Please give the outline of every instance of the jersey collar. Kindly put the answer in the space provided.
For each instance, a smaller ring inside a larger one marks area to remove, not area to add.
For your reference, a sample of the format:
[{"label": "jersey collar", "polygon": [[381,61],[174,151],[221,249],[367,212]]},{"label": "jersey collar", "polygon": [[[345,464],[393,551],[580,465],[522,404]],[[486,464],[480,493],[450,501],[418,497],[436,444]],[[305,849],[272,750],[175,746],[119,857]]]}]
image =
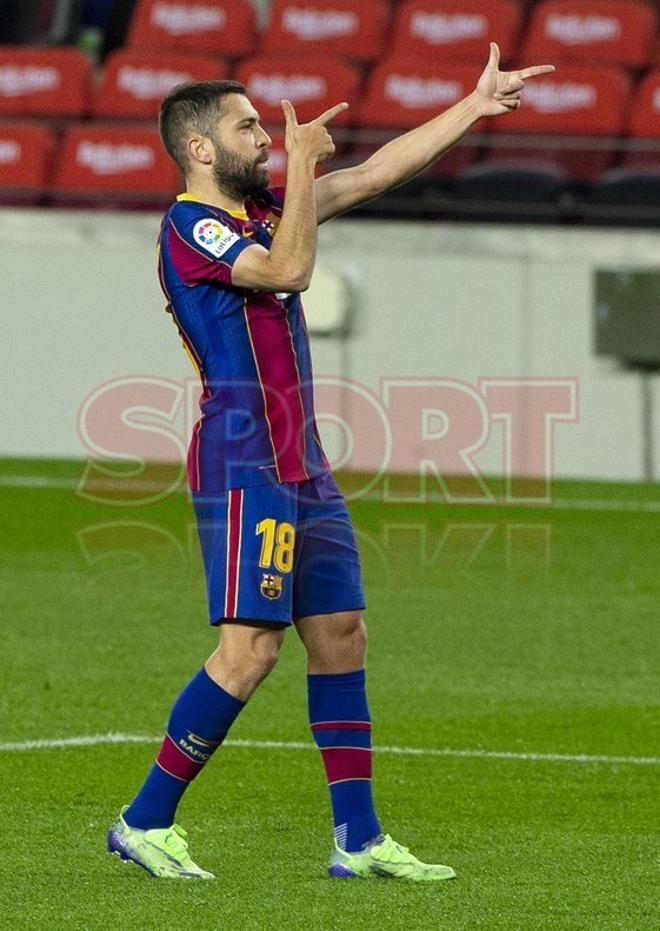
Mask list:
[{"label": "jersey collar", "polygon": [[[217,208],[237,219],[248,221],[250,219],[245,211],[236,211],[226,210],[223,208]],[[177,196],[177,201],[187,201],[199,203],[205,203],[190,193],[183,193]]]}]

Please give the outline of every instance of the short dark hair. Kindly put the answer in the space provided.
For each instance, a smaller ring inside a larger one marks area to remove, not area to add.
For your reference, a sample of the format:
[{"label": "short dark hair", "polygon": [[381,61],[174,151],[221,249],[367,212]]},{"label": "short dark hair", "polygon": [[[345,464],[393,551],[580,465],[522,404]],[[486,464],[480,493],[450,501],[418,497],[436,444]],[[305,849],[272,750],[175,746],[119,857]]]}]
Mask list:
[{"label": "short dark hair", "polygon": [[193,130],[210,137],[214,125],[221,113],[223,97],[229,94],[246,94],[246,87],[239,82],[228,80],[217,81],[189,82],[178,85],[171,90],[161,103],[159,118],[159,131],[165,149],[185,174],[188,167],[188,158],[186,148],[186,136]]}]

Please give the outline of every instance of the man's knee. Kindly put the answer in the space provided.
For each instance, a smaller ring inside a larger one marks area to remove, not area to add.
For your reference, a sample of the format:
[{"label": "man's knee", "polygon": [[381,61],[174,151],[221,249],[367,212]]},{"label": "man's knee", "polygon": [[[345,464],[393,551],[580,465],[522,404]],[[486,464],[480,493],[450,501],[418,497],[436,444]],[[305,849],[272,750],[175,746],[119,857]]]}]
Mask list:
[{"label": "man's knee", "polygon": [[321,617],[303,619],[298,625],[298,629],[307,651],[311,671],[326,673],[351,671],[364,665],[367,645],[367,630],[361,611],[349,611]]},{"label": "man's knee", "polygon": [[344,612],[339,615],[335,615],[336,622],[329,625],[328,630],[330,637],[340,642],[350,643],[355,650],[366,650],[367,640],[367,631],[362,611]]},{"label": "man's knee", "polygon": [[244,700],[248,697],[275,666],[284,636],[286,630],[267,627],[233,623],[222,625],[220,643],[218,648],[208,661],[207,668],[210,675],[231,693]]},{"label": "man's knee", "polygon": [[[239,665],[250,669],[255,673],[265,676],[273,669],[277,661],[280,647],[286,630],[263,627],[249,627],[245,626],[241,636],[233,641],[229,646],[229,653]],[[222,646],[222,638],[227,638],[229,628],[221,634],[221,648]]]}]

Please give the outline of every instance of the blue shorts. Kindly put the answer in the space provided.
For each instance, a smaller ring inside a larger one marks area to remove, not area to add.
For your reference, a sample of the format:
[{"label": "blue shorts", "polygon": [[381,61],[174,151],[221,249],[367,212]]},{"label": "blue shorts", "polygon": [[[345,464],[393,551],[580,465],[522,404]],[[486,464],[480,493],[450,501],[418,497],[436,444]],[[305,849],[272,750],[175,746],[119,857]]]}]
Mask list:
[{"label": "blue shorts", "polygon": [[308,481],[278,485],[267,483],[214,495],[192,494],[207,584],[210,624],[217,625],[223,621],[248,620],[284,625],[305,616],[363,609],[365,605],[359,557],[354,530],[343,498],[332,475],[327,473]]}]

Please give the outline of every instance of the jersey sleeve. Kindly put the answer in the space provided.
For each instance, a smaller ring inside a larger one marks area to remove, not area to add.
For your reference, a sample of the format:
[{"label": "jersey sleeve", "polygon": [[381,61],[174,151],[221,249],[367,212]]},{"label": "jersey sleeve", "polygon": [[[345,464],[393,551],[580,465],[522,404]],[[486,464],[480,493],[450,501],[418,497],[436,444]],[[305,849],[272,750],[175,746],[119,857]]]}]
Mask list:
[{"label": "jersey sleeve", "polygon": [[245,249],[256,244],[253,239],[243,236],[235,229],[216,217],[200,213],[189,215],[170,215],[165,232],[168,251],[172,262],[178,274],[185,284],[190,286],[203,283],[216,283],[222,285],[231,285],[231,275],[234,262]]}]

